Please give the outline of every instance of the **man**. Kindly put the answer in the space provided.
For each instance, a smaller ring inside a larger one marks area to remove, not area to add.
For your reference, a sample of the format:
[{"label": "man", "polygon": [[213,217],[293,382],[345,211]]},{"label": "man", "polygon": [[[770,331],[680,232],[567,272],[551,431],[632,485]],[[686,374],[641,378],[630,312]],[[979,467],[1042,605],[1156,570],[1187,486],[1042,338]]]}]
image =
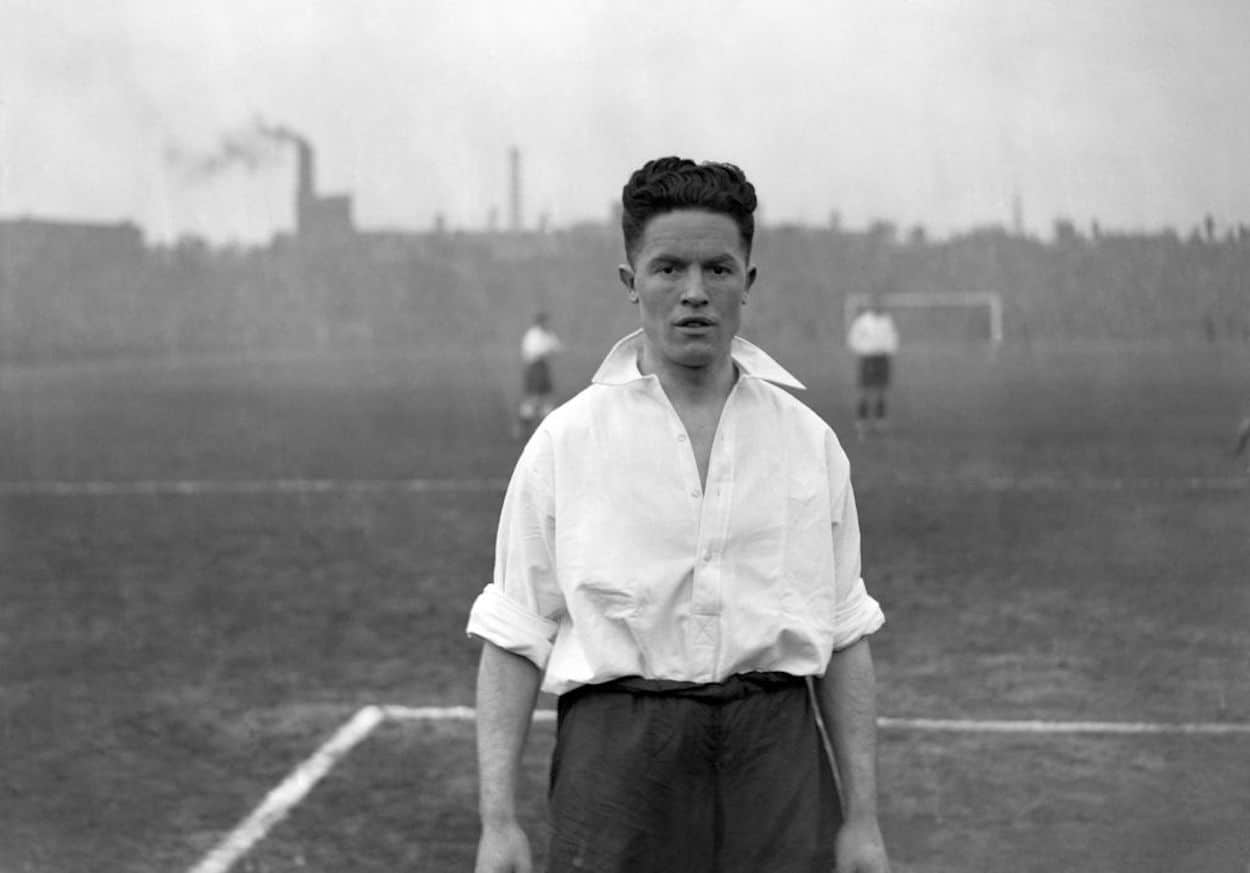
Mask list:
[{"label": "man", "polygon": [[[1250,406],[1248,406],[1245,414],[1242,418],[1237,428],[1237,436],[1233,451],[1234,458],[1240,458],[1243,453],[1250,444]],[[1247,466],[1247,472],[1250,472],[1250,466]]]},{"label": "man", "polygon": [[[473,606],[467,631],[484,640],[477,690],[481,828],[477,873],[530,871],[530,846],[516,819],[515,794],[522,751],[539,687],[560,697],[551,779],[549,872],[828,873],[887,873],[876,808],[874,675],[868,639],[884,619],[860,578],[859,528],[846,455],[828,426],[781,387],[803,387],[764,352],[736,336],[742,307],[758,273],[750,261],[756,192],[738,167],[667,157],[649,162],[631,176],[622,196],[626,263],[618,269],[630,301],[639,307],[642,328],[616,344],[587,388],[543,421],[521,455],[505,497],[497,538],[494,577]],[[816,711],[828,727],[835,765],[825,757]]]},{"label": "man", "polygon": [[892,358],[898,352],[899,338],[894,321],[883,305],[881,292],[875,291],[868,305],[853,321],[848,333],[848,345],[858,359],[858,375],[859,395],[856,413],[857,436],[862,440],[870,432],[882,429],[887,421],[886,395],[891,383]]},{"label": "man", "polygon": [[562,348],[560,340],[549,328],[546,313],[540,312],[535,315],[533,323],[522,338],[521,353],[523,368],[523,396],[519,406],[515,435],[528,437],[539,422],[548,415],[554,406],[552,399],[554,389],[550,361]]}]

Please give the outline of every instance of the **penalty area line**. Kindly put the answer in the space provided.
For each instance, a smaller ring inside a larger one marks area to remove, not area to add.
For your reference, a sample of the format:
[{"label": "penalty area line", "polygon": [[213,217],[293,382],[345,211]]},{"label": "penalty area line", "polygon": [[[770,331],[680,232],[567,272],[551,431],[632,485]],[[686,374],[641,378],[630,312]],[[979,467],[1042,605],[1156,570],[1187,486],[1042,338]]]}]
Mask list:
[{"label": "penalty area line", "polygon": [[931,732],[976,733],[1002,733],[1056,735],[1065,734],[1115,735],[1250,735],[1250,723],[1219,723],[1120,722],[1023,720],[990,720],[903,718],[879,717],[878,722],[879,728]]},{"label": "penalty area line", "polygon": [[188,873],[226,873],[238,860],[267,835],[270,830],[283,819],[342,758],[369,735],[386,717],[384,710],[376,706],[365,706],[345,723],[319,748],[299,765],[265,797],[263,801],[196,864]]},{"label": "penalty area line", "polygon": [[[1051,734],[1162,735],[1250,735],[1250,723],[1219,723],[1115,722],[1079,721],[907,718],[881,716],[877,719],[880,729],[928,732]],[[474,721],[475,709],[468,707],[420,707],[386,706],[384,710],[388,718],[407,721]],[[539,709],[534,712],[534,722],[550,722],[556,719],[554,710]]]},{"label": "penalty area line", "polygon": [[[474,721],[476,713],[472,707],[415,707],[396,705],[370,705],[359,710],[310,756],[294,768],[247,817],[221,839],[188,873],[226,873],[298,805],[330,770],[385,721]],[[1220,722],[1193,723],[946,719],[883,717],[877,719],[880,729],[925,732],[1053,735],[1074,734],[1099,735],[1250,735],[1250,723]],[[534,722],[555,722],[556,711],[538,708],[533,714]]]}]

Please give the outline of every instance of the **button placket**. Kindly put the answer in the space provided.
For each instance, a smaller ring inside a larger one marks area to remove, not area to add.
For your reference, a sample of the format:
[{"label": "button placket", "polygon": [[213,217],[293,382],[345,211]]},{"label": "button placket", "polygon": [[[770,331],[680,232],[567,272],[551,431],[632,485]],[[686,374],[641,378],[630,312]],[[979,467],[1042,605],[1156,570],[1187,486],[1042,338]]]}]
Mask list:
[{"label": "button placket", "polygon": [[737,390],[737,385],[726,402],[713,444],[708,473],[707,487],[701,513],[700,534],[697,545],[693,597],[695,610],[716,623],[722,607],[723,589],[726,581],[722,575],[723,568],[718,564],[725,542],[731,512],[730,502],[735,436],[733,413]]}]

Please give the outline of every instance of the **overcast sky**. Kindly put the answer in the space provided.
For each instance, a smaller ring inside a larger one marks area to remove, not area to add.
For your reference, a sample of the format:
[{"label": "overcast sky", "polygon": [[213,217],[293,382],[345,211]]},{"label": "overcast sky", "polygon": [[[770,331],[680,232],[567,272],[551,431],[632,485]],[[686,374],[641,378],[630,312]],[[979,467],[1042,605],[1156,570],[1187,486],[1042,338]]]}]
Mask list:
[{"label": "overcast sky", "polygon": [[320,191],[352,194],[361,227],[428,228],[440,211],[453,228],[483,228],[493,207],[506,224],[509,145],[522,149],[526,223],[546,212],[555,226],[606,215],[630,171],[650,157],[672,153],[739,163],[758,186],[765,220],[826,224],[833,209],[853,228],[881,218],[939,233],[1010,219],[1013,194],[1018,191],[1027,228],[1047,235],[1056,215],[1122,229],[1191,228],[1209,211],[1222,225],[1250,219],[1250,2],[1235,0],[819,0],[808,2],[705,0],[499,0],[0,0],[0,215],[136,221],[157,241],[192,231],[216,240],[262,241],[292,225],[293,156],[289,148],[260,148],[252,162],[204,163],[228,140],[259,148],[248,132],[257,118],[289,126],[316,144]]}]

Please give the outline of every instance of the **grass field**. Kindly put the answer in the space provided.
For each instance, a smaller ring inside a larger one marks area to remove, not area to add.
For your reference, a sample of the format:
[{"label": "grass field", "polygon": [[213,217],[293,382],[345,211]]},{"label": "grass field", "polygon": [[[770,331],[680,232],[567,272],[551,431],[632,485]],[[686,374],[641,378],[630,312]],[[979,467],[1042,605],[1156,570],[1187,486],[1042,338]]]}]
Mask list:
[{"label": "grass field", "polygon": [[[428,354],[114,363],[106,367],[0,368],[0,549],[0,873],[185,871],[350,715],[364,704],[470,705],[477,646],[462,636],[467,607],[489,577],[499,491],[386,487],[299,492],[257,488],[197,493],[46,494],[30,483],[149,480],[254,483],[285,479],[383,482],[506,478],[518,447],[506,437],[513,378],[506,358],[470,350],[454,361]],[[892,433],[863,445],[853,440],[845,359],[779,355],[811,388],[805,398],[848,438],[865,537],[865,575],[890,620],[875,642],[882,714],[893,717],[1250,723],[1250,486],[1228,455],[1233,426],[1250,390],[1250,353],[1243,347],[1083,347],[983,353],[913,352],[902,360]],[[1250,867],[1250,737],[939,733],[892,728],[881,733],[882,803],[887,842],[898,871],[1237,871]],[[386,723],[348,756],[236,870],[469,870],[477,832],[471,726],[463,723]],[[526,808],[540,856],[549,725],[536,725],[526,768]],[[587,379],[600,350],[573,351],[558,373],[567,387]]]}]

